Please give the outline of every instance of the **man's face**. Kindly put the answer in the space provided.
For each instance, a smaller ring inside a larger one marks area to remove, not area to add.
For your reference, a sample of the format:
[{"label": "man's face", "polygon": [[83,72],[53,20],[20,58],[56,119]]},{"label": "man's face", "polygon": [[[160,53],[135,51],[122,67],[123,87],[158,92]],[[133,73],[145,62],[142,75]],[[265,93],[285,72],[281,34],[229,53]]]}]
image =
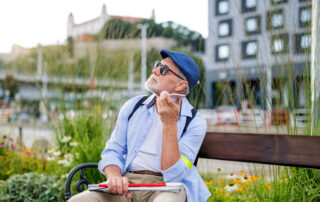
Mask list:
[{"label": "man's face", "polygon": [[[158,95],[163,91],[167,91],[169,93],[176,93],[176,88],[178,84],[182,80],[173,73],[169,71],[164,75],[163,76],[160,72],[160,67],[156,67],[158,68],[154,68],[151,75],[145,84],[145,89]],[[182,75],[181,71],[180,70],[171,59],[172,58],[168,57],[164,59],[161,62],[162,65],[166,65],[173,71],[180,75]]]}]

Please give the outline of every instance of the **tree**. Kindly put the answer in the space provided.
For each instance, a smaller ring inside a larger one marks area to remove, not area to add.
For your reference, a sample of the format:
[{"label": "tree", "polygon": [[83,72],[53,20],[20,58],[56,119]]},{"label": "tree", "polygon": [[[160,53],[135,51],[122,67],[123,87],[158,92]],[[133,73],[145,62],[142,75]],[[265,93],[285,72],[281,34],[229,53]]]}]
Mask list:
[{"label": "tree", "polygon": [[10,94],[9,95],[10,99],[14,98],[15,94],[18,92],[19,88],[19,81],[14,77],[15,76],[11,74],[7,74],[3,82],[3,88],[5,90],[3,91],[8,90]]},{"label": "tree", "polygon": [[138,22],[131,23],[120,19],[111,19],[106,23],[101,31],[98,36],[98,38],[107,39],[118,39],[141,38],[141,32],[138,28],[137,24],[148,24],[149,26],[147,30],[147,38],[154,37],[162,37],[174,39],[178,43],[176,48],[180,48],[190,46],[192,51],[199,51],[204,52],[204,40],[201,34],[195,31],[193,31],[182,25],[177,24],[171,21],[166,22],[157,24],[154,20],[149,19],[145,19]]},{"label": "tree", "polygon": [[5,64],[3,60],[1,58],[0,61],[0,70],[3,69],[5,69]]},{"label": "tree", "polygon": [[74,56],[73,52],[74,46],[74,41],[72,37],[68,37],[67,40],[67,49],[70,57],[73,57]]}]

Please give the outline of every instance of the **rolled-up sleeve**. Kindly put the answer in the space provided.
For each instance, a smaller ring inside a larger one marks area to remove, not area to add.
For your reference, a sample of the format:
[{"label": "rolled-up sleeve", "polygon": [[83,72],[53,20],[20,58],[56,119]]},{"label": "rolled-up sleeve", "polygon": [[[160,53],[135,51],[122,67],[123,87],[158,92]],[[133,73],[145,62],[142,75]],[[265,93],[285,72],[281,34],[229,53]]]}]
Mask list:
[{"label": "rolled-up sleeve", "polygon": [[98,165],[98,169],[104,174],[104,168],[110,165],[115,165],[119,167],[121,171],[122,175],[123,174],[125,161],[124,157],[127,153],[127,137],[128,117],[131,112],[133,109],[135,103],[139,98],[140,97],[135,97],[124,104],[119,113],[116,125],[109,140],[107,141],[105,149],[102,151],[101,155],[101,159]]},{"label": "rolled-up sleeve", "polygon": [[183,180],[190,170],[190,168],[186,162],[188,160],[193,164],[196,158],[206,133],[207,124],[204,118],[197,113],[196,117],[191,121],[189,126],[187,130],[180,139],[178,143],[180,154],[184,157],[180,157],[176,163],[166,170],[163,170],[162,172],[165,182],[179,182]]}]

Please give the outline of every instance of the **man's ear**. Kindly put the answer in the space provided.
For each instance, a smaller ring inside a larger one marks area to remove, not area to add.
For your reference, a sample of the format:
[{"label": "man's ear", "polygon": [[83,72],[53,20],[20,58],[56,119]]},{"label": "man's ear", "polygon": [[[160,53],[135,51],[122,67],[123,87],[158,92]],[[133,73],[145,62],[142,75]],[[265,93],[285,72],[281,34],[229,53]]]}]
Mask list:
[{"label": "man's ear", "polygon": [[175,89],[177,92],[182,91],[188,86],[188,81],[182,80],[178,83],[178,84],[176,88]]}]

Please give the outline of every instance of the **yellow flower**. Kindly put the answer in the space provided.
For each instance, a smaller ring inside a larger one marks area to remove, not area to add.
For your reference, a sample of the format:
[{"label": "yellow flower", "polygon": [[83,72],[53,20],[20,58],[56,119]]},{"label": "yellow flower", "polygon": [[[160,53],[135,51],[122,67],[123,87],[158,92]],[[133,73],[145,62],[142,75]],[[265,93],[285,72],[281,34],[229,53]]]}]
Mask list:
[{"label": "yellow flower", "polygon": [[245,189],[249,187],[249,186],[245,184],[243,184],[239,185]]},{"label": "yellow flower", "polygon": [[271,190],[271,186],[267,183],[263,184],[270,190]]},{"label": "yellow flower", "polygon": [[220,180],[219,179],[218,184],[222,184],[224,181],[225,180]]},{"label": "yellow flower", "polygon": [[32,153],[33,151],[33,150],[27,147],[24,147],[24,152],[27,153]]},{"label": "yellow flower", "polygon": [[233,181],[237,183],[241,183],[241,180],[239,179],[233,179]]},{"label": "yellow flower", "polygon": [[224,189],[219,189],[215,190],[216,195],[217,194],[221,194],[219,193],[224,194],[226,193],[226,190]]},{"label": "yellow flower", "polygon": [[252,181],[257,181],[258,177],[257,179],[257,176],[256,176],[249,177],[249,180]]},{"label": "yellow flower", "polygon": [[242,171],[237,174],[239,175],[244,175],[248,174],[244,171]]},{"label": "yellow flower", "polygon": [[211,179],[209,182],[205,182],[206,186],[207,185],[213,184],[213,181]]},{"label": "yellow flower", "polygon": [[245,191],[243,189],[239,188],[238,187],[237,192],[240,192]]}]

